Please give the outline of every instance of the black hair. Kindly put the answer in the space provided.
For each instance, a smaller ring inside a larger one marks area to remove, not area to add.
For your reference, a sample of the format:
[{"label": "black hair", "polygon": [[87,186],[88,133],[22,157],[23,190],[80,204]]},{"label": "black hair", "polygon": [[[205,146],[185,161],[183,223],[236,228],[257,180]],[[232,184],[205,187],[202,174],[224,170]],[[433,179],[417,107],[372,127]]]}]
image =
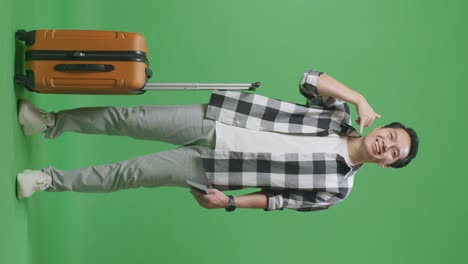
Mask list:
[{"label": "black hair", "polygon": [[386,128],[399,128],[405,130],[408,134],[410,138],[411,142],[410,149],[408,154],[406,158],[399,159],[390,165],[390,167],[397,168],[401,168],[409,164],[411,161],[417,154],[419,146],[419,139],[417,134],[414,129],[406,127],[406,126],[398,122],[393,122],[383,127]]}]

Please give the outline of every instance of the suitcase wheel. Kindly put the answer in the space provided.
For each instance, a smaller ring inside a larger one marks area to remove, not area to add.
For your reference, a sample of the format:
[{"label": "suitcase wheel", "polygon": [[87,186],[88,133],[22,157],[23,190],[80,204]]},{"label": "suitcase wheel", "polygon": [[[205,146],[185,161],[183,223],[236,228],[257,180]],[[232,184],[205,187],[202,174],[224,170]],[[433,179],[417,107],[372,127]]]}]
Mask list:
[{"label": "suitcase wheel", "polygon": [[27,72],[26,70],[26,75],[19,74],[15,74],[14,79],[15,84],[21,85],[31,91],[34,91],[34,74],[33,72],[28,70]]},{"label": "suitcase wheel", "polygon": [[19,30],[15,32],[15,36],[17,40],[23,41],[29,46],[33,45],[35,41],[35,31],[34,31]]},{"label": "suitcase wheel", "polygon": [[14,78],[14,80],[15,84],[19,84],[20,85],[25,86],[27,82],[27,80],[26,76],[18,74],[16,74]]},{"label": "suitcase wheel", "polygon": [[130,94],[133,95],[140,95],[145,93],[146,91],[142,89],[139,89],[135,90],[131,90]]}]

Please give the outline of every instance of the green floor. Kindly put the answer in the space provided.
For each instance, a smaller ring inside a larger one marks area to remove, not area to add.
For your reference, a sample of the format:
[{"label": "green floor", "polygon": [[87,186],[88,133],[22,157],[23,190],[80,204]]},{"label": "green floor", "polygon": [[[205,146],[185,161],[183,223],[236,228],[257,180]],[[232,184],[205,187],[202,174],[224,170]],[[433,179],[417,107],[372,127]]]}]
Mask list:
[{"label": "green floor", "polygon": [[[462,166],[466,154],[464,107],[466,99],[467,39],[466,30],[468,5],[463,1],[450,0],[446,1],[301,0],[279,1],[258,0],[140,1],[135,2],[108,0],[42,0],[2,0],[0,10],[1,108],[0,211],[0,263],[68,264],[83,263],[299,263],[465,263],[468,256],[468,207],[465,202],[468,181]],[[383,115],[374,128],[398,119],[416,128],[421,137],[420,155],[410,167],[401,170],[383,169],[370,165],[364,167],[355,180],[355,188],[349,199],[328,211],[309,213],[239,210],[232,214],[201,209],[186,190],[173,188],[131,190],[108,194],[40,193],[25,201],[15,199],[15,174],[26,168],[39,169],[50,165],[66,169],[113,162],[174,147],[163,143],[138,141],[126,138],[66,134],[55,140],[47,140],[39,136],[24,138],[16,120],[17,98],[25,98],[50,111],[83,106],[133,106],[141,104],[187,104],[208,102],[209,92],[157,92],[136,96],[46,95],[34,94],[14,85],[15,51],[14,31],[23,29],[109,29],[141,32],[147,38],[155,82],[263,82],[259,94],[300,103],[304,103],[296,88],[302,72],[312,67],[325,71],[366,96],[377,112]]]}]

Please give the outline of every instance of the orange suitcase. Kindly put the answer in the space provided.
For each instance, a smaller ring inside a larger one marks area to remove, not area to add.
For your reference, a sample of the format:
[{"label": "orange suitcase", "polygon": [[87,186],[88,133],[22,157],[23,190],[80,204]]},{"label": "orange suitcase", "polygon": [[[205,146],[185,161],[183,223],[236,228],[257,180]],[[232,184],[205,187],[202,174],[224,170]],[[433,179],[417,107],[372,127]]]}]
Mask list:
[{"label": "orange suitcase", "polygon": [[46,93],[101,94],[127,94],[138,93],[145,86],[147,79],[151,74],[147,64],[147,47],[144,37],[136,33],[111,31],[83,30],[37,30],[28,32],[21,30],[16,33],[16,38],[26,42],[26,75],[15,75],[16,82],[35,92]]},{"label": "orange suitcase", "polygon": [[210,84],[188,83],[146,83],[152,74],[148,67],[147,46],[144,37],[137,33],[113,31],[83,30],[36,30],[32,31],[18,30],[15,38],[26,43],[25,59],[27,64],[25,74],[15,74],[15,82],[25,87],[31,91],[42,93],[79,94],[141,94],[147,90],[202,89],[235,89],[240,90],[247,89],[254,90],[259,87],[260,83],[246,84]]}]

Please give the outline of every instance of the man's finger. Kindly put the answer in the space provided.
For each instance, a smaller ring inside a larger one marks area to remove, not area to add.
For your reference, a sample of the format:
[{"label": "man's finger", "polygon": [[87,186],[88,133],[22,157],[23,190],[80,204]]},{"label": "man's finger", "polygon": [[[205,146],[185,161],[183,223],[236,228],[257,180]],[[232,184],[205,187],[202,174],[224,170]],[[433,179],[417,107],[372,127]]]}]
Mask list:
[{"label": "man's finger", "polygon": [[207,200],[203,197],[198,196],[194,195],[194,197],[200,206],[205,207],[206,209],[206,207],[209,202],[208,200]]},{"label": "man's finger", "polygon": [[217,190],[215,189],[208,189],[207,192],[207,194],[216,194],[217,192]]},{"label": "man's finger", "polygon": [[374,117],[372,117],[368,119],[366,123],[366,127],[370,127],[374,121],[375,120]]},{"label": "man's finger", "polygon": [[201,192],[193,188],[192,187],[191,192],[192,194],[197,197],[202,198],[203,198],[203,195],[205,195]]},{"label": "man's finger", "polygon": [[362,134],[365,122],[363,121],[365,120],[359,119],[360,130],[360,134]]},{"label": "man's finger", "polygon": [[202,197],[202,199],[206,200],[204,201],[208,201],[211,199],[209,198],[213,196],[210,194],[204,194]]},{"label": "man's finger", "polygon": [[376,114],[376,118],[381,118],[382,116],[380,114]]}]

